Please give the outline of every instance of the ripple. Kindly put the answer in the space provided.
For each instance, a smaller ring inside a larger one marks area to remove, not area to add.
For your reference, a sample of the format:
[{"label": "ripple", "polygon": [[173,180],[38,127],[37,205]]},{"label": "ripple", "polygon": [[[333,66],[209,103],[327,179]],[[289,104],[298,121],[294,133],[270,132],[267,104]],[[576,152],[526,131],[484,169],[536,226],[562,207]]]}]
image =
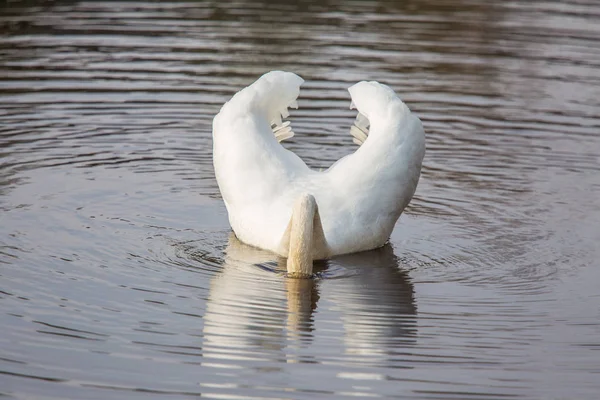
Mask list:
[{"label": "ripple", "polygon": [[[226,398],[343,397],[470,398],[595,398],[599,388],[595,378],[598,328],[596,297],[600,177],[598,96],[600,49],[597,43],[599,9],[594,2],[567,1],[489,3],[429,0],[417,2],[228,2],[79,2],[70,4],[23,2],[0,5],[0,253],[1,395],[12,397],[103,398],[160,396]],[[361,79],[378,79],[395,89],[424,123],[428,149],[417,194],[384,249],[317,262],[315,280],[286,280],[284,260],[241,244],[232,237],[213,172],[211,129],[213,116],[234,93],[270,69],[292,70],[305,78],[297,109],[291,115],[297,135],[284,145],[317,169],[325,168],[355,149],[348,131],[356,114],[349,107],[348,87]]]}]

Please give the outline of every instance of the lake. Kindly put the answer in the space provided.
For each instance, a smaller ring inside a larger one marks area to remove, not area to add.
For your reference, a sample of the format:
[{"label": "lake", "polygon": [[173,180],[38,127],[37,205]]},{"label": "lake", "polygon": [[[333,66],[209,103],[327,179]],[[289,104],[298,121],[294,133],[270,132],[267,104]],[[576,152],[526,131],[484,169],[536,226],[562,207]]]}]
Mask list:
[{"label": "lake", "polygon": [[[422,399],[598,399],[600,386],[600,4],[591,0],[486,2],[470,0],[324,1],[214,2],[23,1],[0,4],[0,358],[0,396],[9,399],[330,399],[358,397]],[[212,119],[225,101],[268,70],[294,71],[306,80],[291,119],[296,136],[284,144],[317,170],[356,150],[349,132],[354,116],[347,88],[360,80],[376,80],[391,86],[424,123],[427,151],[417,194],[398,222],[388,244],[382,249],[316,262],[317,279],[288,280],[281,272],[284,261],[269,253],[242,245],[232,234],[212,168]]]}]

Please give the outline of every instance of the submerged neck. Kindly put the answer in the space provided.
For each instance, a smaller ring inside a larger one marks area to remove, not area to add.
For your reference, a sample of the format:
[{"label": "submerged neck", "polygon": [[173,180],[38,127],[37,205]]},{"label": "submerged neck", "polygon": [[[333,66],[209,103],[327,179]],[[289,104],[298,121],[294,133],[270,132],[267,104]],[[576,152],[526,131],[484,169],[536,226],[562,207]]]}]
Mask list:
[{"label": "submerged neck", "polygon": [[293,207],[291,220],[288,226],[289,242],[287,265],[288,276],[292,278],[308,278],[312,276],[313,270],[313,259],[315,254],[320,255],[323,253],[326,245],[317,205],[315,198],[309,194],[302,194],[296,201]]}]

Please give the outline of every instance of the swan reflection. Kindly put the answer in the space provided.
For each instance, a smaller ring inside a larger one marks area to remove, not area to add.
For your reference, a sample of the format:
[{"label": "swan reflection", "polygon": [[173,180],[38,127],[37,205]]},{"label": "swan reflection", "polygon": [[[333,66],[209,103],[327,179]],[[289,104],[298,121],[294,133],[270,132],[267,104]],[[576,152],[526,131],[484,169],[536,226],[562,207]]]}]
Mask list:
[{"label": "swan reflection", "polygon": [[414,290],[407,273],[399,269],[399,262],[390,244],[379,249],[336,258],[331,262],[344,267],[352,276],[334,281],[323,287],[324,296],[334,304],[333,310],[339,312],[344,332],[344,351],[346,355],[359,358],[361,362],[386,363],[393,361],[406,351],[406,347],[416,343],[416,315],[417,311],[414,298]]},{"label": "swan reflection", "polygon": [[326,262],[316,263],[315,271],[322,274],[325,279],[286,279],[284,273],[286,268],[284,259],[278,259],[271,253],[244,245],[231,234],[226,252],[223,268],[211,281],[204,322],[204,357],[225,360],[251,360],[297,362],[316,362],[313,348],[310,360],[302,357],[303,349],[313,346],[321,346],[320,338],[331,334],[323,325],[336,321],[343,326],[335,335],[343,335],[343,339],[328,345],[323,357],[327,358],[327,354],[345,354],[351,361],[387,363],[416,340],[416,309],[412,287],[406,274],[398,268],[398,261],[390,245],[377,250],[341,257]]}]

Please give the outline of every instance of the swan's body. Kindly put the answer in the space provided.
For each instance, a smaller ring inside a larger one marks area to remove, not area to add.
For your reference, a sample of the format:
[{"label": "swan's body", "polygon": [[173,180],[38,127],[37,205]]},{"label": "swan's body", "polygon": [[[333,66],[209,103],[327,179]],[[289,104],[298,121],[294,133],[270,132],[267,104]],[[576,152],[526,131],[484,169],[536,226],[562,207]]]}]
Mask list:
[{"label": "swan's body", "polygon": [[[274,252],[288,258],[288,271],[291,259],[310,259],[310,272],[313,260],[380,247],[387,241],[397,220],[415,192],[425,151],[425,138],[421,122],[395,94],[389,87],[375,82],[359,82],[348,90],[359,113],[356,124],[352,129],[355,142],[361,146],[355,152],[341,159],[324,172],[312,171],[298,156],[282,147],[278,142],[293,135],[290,129],[281,123],[281,116],[287,117],[287,108],[295,105],[303,79],[292,73],[274,71],[264,75],[253,84],[239,92],[223,106],[213,123],[213,153],[216,176],[229,216],[230,223],[237,237],[247,244]],[[296,236],[303,229],[313,233],[307,240]],[[293,208],[298,230],[294,230]],[[367,136],[366,128],[370,123],[370,131]]]}]

